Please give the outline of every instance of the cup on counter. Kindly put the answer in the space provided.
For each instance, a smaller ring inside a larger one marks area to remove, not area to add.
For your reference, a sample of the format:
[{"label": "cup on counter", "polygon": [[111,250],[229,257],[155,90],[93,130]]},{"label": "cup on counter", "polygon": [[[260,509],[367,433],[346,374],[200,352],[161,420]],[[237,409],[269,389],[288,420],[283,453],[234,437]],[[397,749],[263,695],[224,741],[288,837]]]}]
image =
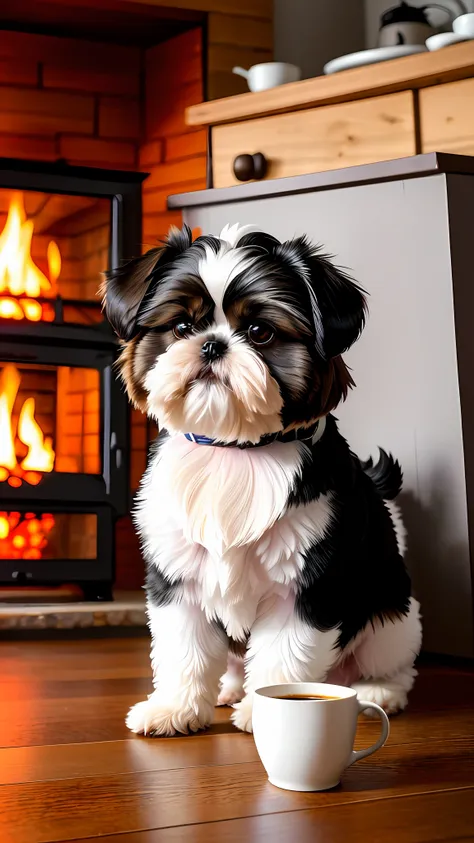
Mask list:
[{"label": "cup on counter", "polygon": [[454,20],[452,25],[454,33],[458,34],[466,38],[474,38],[474,12],[470,13],[464,14],[458,17]]},{"label": "cup on counter", "polygon": [[301,69],[292,64],[281,62],[267,62],[253,65],[248,71],[241,67],[234,67],[232,71],[235,74],[241,76],[247,80],[250,91],[254,92],[261,91],[292,82],[300,80],[301,76]]}]

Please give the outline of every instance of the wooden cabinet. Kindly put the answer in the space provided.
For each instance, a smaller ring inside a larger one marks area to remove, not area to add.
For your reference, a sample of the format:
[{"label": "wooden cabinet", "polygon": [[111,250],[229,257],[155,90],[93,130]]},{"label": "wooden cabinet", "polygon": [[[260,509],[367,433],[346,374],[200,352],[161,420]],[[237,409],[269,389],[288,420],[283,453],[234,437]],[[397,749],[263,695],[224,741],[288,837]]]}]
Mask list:
[{"label": "wooden cabinet", "polygon": [[432,151],[449,152],[474,155],[474,79],[470,78],[448,84],[440,85],[420,91],[420,119],[422,152]]},{"label": "wooden cabinet", "polygon": [[190,126],[206,126],[210,129],[213,185],[217,187],[227,187],[238,183],[233,171],[234,158],[239,155],[261,153],[267,161],[255,171],[248,159],[240,173],[245,179],[254,180],[300,175],[401,158],[428,151],[454,152],[474,155],[474,39],[442,50],[420,54],[289,84],[257,93],[247,93],[211,102],[204,102],[187,109],[186,120]]},{"label": "wooden cabinet", "polygon": [[236,157],[243,154],[263,153],[267,162],[266,178],[292,176],[415,155],[415,117],[412,91],[405,92],[353,102],[327,106],[217,126],[212,129],[212,154],[214,187],[225,187],[240,183],[233,173],[233,164]]}]

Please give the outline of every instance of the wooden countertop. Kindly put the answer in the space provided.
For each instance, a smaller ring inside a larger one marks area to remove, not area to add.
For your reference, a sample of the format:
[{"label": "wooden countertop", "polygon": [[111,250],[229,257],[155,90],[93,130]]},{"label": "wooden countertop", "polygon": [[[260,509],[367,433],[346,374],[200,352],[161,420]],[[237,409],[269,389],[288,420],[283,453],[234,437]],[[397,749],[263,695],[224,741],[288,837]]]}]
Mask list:
[{"label": "wooden countertop", "polygon": [[288,84],[258,93],[248,93],[194,105],[186,110],[187,125],[214,125],[285,112],[364,98],[410,89],[415,89],[466,78],[474,75],[474,39],[434,52],[428,52],[342,72],[327,76],[322,76]]},{"label": "wooden countertop", "polygon": [[245,184],[228,187],[203,190],[168,196],[168,208],[171,210],[212,205],[291,194],[301,192],[311,192],[381,182],[430,176],[445,173],[468,175],[474,175],[474,157],[454,154],[432,152],[414,156],[369,164],[291,177],[250,182]]}]

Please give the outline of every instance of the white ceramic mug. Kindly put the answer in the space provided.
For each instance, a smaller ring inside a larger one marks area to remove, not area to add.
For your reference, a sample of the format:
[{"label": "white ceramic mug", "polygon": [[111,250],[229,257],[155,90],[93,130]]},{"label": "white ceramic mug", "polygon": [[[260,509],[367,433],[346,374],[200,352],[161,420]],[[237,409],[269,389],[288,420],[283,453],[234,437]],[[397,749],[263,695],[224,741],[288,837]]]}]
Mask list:
[{"label": "white ceramic mug", "polygon": [[[280,788],[299,791],[317,791],[330,789],[339,784],[343,771],[353,763],[372,754],[382,747],[388,738],[390,729],[388,717],[381,707],[374,703],[359,701],[355,691],[350,688],[322,683],[295,683],[270,686],[257,690],[254,698],[252,720],[255,743],[270,782]],[[367,708],[373,709],[381,719],[381,736],[371,747],[358,751],[353,751],[358,715]],[[282,695],[319,695],[336,698],[320,700],[282,699]]]},{"label": "white ceramic mug", "polygon": [[457,34],[465,37],[470,39],[474,38],[474,12],[464,14],[456,18],[453,22],[453,31]]},{"label": "white ceramic mug", "polygon": [[232,72],[246,79],[250,90],[254,92],[265,90],[284,84],[297,81],[301,78],[301,71],[299,67],[288,63],[280,62],[267,62],[254,65],[249,70],[239,67],[234,67]]}]

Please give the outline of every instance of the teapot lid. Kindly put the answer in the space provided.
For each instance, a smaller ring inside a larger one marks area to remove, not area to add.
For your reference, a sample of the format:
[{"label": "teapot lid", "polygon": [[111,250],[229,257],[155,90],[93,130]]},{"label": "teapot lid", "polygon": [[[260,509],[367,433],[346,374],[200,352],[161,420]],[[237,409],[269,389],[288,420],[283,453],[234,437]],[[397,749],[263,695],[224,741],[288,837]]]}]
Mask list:
[{"label": "teapot lid", "polygon": [[381,18],[381,26],[383,27],[395,23],[402,23],[411,22],[422,23],[430,25],[427,17],[425,13],[425,6],[421,7],[413,7],[403,0],[402,1],[399,6],[393,7],[384,12]]}]

